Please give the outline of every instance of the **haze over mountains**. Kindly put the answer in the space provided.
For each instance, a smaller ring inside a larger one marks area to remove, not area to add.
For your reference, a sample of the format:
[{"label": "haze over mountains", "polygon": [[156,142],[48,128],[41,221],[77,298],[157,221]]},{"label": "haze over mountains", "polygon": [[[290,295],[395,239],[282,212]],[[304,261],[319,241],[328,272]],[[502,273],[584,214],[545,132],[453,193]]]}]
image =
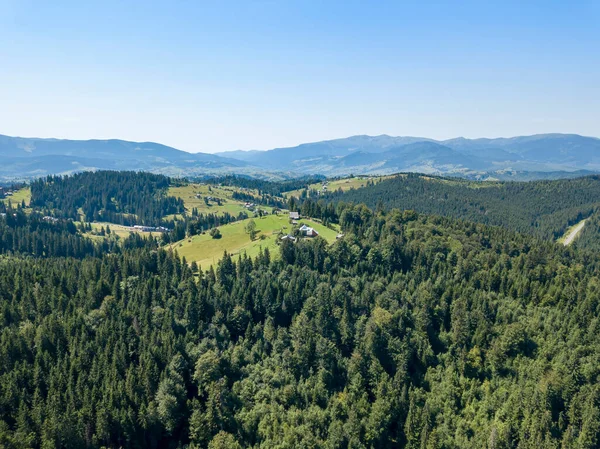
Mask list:
[{"label": "haze over mountains", "polygon": [[219,154],[271,170],[287,169],[303,173],[320,173],[330,175],[337,175],[353,173],[372,174],[385,174],[403,171],[410,171],[441,174],[473,174],[508,170],[548,172],[586,170],[593,171],[600,170],[600,139],[572,134],[545,134],[530,136],[490,139],[474,139],[458,138],[442,141],[419,137],[359,136],[300,145],[292,148],[281,148],[263,152],[225,152]]},{"label": "haze over mountains", "polygon": [[189,174],[219,172],[232,168],[241,169],[249,164],[241,161],[204,153],[190,153],[157,143],[149,142],[133,142],[121,140],[68,140],[12,137],[0,135],[0,178],[26,178],[42,176],[48,174],[60,174],[88,170],[108,169],[119,170],[143,170],[176,176]]},{"label": "haze over mountains", "polygon": [[600,139],[572,134],[544,134],[509,138],[481,139],[458,138],[442,141],[418,137],[367,136],[363,135],[264,151],[232,151],[213,154],[184,152],[168,146],[151,142],[132,142],[120,140],[91,140],[83,141],[0,136],[0,179],[25,179],[53,173],[58,174],[97,169],[142,170],[176,176],[189,176],[220,173],[234,173],[265,176],[271,174],[290,176],[301,174],[320,174],[331,176],[353,174],[387,174],[404,171],[482,177],[502,177],[508,172],[539,172],[538,177],[544,177],[553,172],[600,172]]}]

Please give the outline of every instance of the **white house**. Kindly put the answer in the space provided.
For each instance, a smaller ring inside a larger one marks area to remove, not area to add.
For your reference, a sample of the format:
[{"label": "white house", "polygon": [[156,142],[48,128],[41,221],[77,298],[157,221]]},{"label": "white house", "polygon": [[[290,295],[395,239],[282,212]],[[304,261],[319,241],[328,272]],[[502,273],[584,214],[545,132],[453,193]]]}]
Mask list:
[{"label": "white house", "polygon": [[300,233],[308,237],[316,237],[318,234],[318,232],[311,227],[306,226],[308,225],[303,224],[299,229]]}]

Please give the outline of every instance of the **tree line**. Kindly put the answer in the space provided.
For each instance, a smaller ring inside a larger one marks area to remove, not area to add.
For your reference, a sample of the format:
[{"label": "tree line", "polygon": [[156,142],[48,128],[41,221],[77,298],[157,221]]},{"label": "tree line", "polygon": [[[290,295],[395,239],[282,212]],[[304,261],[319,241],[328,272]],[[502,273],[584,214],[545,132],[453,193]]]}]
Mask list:
[{"label": "tree line", "polygon": [[304,176],[296,178],[278,181],[272,181],[244,176],[236,175],[226,175],[213,177],[203,178],[202,181],[215,185],[226,185],[249,189],[258,191],[259,195],[269,195],[272,197],[282,197],[285,192],[305,188],[311,184],[317,183],[322,181],[327,178],[321,175]]},{"label": "tree line", "polygon": [[181,214],[185,212],[183,200],[165,194],[172,181],[166,176],[140,172],[97,171],[80,173],[70,176],[50,176],[31,182],[31,206],[40,210],[47,215],[90,222],[95,221],[104,221],[128,226],[137,224],[141,225],[160,226],[164,216],[172,214]]},{"label": "tree line", "polygon": [[560,237],[568,227],[589,216],[600,206],[600,176],[596,175],[577,178],[546,181],[514,182],[477,182],[428,176],[417,174],[403,174],[367,187],[344,192],[340,191],[332,192],[326,196],[328,201],[335,203],[348,202],[356,204],[363,203],[373,209],[378,208],[412,210],[428,214],[442,215],[490,225],[502,226],[519,232],[531,234],[542,238],[554,240]]}]

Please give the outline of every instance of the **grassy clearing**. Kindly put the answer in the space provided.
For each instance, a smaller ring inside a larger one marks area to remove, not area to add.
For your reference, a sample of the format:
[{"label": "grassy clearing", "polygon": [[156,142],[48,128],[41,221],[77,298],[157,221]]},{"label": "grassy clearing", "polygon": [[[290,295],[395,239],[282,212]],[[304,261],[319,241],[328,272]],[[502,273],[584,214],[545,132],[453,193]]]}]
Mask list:
[{"label": "grassy clearing", "polygon": [[18,190],[13,193],[14,194],[1,200],[6,204],[10,201],[13,206],[20,204],[24,199],[26,206],[29,206],[31,199],[31,191],[29,187],[25,187]]},{"label": "grassy clearing", "polygon": [[[258,232],[257,237],[253,242],[245,231],[245,227],[249,220],[244,220],[219,227],[222,237],[214,240],[208,233],[191,237],[170,245],[172,249],[176,250],[180,256],[185,257],[188,262],[196,261],[203,271],[216,264],[222,257],[225,251],[234,256],[245,252],[250,257],[254,257],[259,254],[260,249],[268,248],[273,256],[277,254],[278,240],[281,233],[292,233],[292,227],[286,214],[272,215],[254,219]],[[334,242],[337,232],[326,227],[312,220],[300,220],[299,224],[304,223],[315,228],[319,234],[329,242]]]},{"label": "grassy clearing", "polygon": [[[169,187],[167,195],[181,198],[184,202],[186,209],[190,214],[194,207],[201,213],[207,214],[212,213],[221,215],[227,213],[236,216],[241,212],[245,212],[252,215],[244,206],[244,202],[232,199],[233,192],[242,190],[238,188],[227,186],[217,186],[202,184],[189,184],[189,185],[178,187]],[[207,195],[221,200],[221,207],[214,201],[210,201],[208,206],[204,199]],[[265,206],[260,206],[261,209],[271,213],[272,208]],[[249,190],[244,193],[258,194]]]},{"label": "grassy clearing", "polygon": [[449,179],[445,178],[443,179],[426,176],[422,176],[420,178],[428,181],[444,183],[444,184],[456,186],[462,186],[473,189],[479,189],[484,188],[497,187],[502,185],[502,183],[496,180],[491,180],[471,181],[464,179]]},{"label": "grassy clearing", "polygon": [[[86,236],[96,240],[108,238],[110,235],[114,235],[120,238],[127,238],[132,233],[136,233],[142,236],[158,235],[161,234],[156,232],[154,233],[134,230],[129,227],[106,222],[91,222],[92,232],[88,232],[82,235]],[[102,236],[98,234],[104,226],[105,231],[108,225],[109,228],[110,226],[111,234],[109,235]]]},{"label": "grassy clearing", "polygon": [[[375,184],[388,179],[399,177],[405,177],[408,175],[400,174],[381,176],[363,176],[333,180],[328,180],[327,189],[328,192],[336,191],[340,189],[344,191],[366,187],[368,179]],[[422,179],[433,182],[438,182],[450,185],[460,185],[475,189],[492,187],[502,185],[497,181],[469,181],[461,179],[456,180],[444,178],[444,179],[423,175]],[[290,197],[300,197],[304,188],[291,191],[285,192],[285,196]],[[317,183],[309,185],[309,190],[321,190],[323,183]]]},{"label": "grassy clearing", "polygon": [[[368,181],[370,180],[375,184],[389,178],[394,176],[359,176],[361,177],[346,178],[335,180],[328,180],[321,183],[317,183],[309,185],[309,190],[321,190],[323,183],[327,181],[327,192],[336,191],[340,189],[344,191],[366,187]],[[284,193],[288,197],[299,197],[304,189],[298,189]]]}]

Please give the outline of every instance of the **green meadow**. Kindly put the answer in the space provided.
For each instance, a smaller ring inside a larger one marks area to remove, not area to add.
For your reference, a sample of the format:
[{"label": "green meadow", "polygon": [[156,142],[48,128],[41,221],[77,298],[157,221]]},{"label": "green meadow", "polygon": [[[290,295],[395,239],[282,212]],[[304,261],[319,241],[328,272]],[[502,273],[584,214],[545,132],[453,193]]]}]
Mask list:
[{"label": "green meadow", "polygon": [[[233,192],[241,190],[239,188],[227,186],[218,186],[203,184],[189,184],[184,186],[172,187],[168,189],[167,195],[181,198],[184,202],[187,212],[190,213],[194,207],[200,213],[209,214],[207,213],[222,214],[227,213],[236,216],[241,212],[247,212],[250,216],[251,214],[244,206],[244,202],[232,198]],[[214,201],[209,201],[208,206],[204,199],[207,195],[222,201],[220,206]],[[260,206],[260,209],[264,210],[268,213],[271,213],[272,208],[265,206]],[[244,193],[254,194],[258,193],[249,190]]]},{"label": "green meadow", "polygon": [[[347,178],[332,180],[327,180],[327,192],[336,191],[340,189],[343,191],[365,187],[370,179],[375,184],[385,179],[387,179],[394,176],[379,176],[375,177],[363,176]],[[289,197],[293,196],[295,197],[299,197],[304,189],[299,189],[287,192],[284,194]],[[309,185],[309,190],[321,190],[322,186],[325,181],[322,183],[316,183]]]},{"label": "green meadow", "polygon": [[[185,239],[170,245],[172,249],[177,251],[180,256],[185,257],[188,263],[194,261],[203,269],[207,269],[217,263],[222,257],[225,252],[234,256],[244,253],[251,257],[258,255],[260,250],[268,248],[272,255],[278,254],[277,247],[281,234],[291,233],[294,227],[289,222],[287,213],[278,215],[268,215],[261,218],[254,218],[258,232],[255,241],[251,240],[245,229],[246,225],[250,219],[240,221],[224,225],[218,228],[221,233],[221,238],[213,239],[208,232]],[[337,231],[330,229],[315,221],[307,219],[301,219],[296,227],[303,223],[314,228],[329,244],[335,241]]]},{"label": "green meadow", "polygon": [[2,199],[3,202],[8,204],[9,200],[13,206],[20,204],[24,200],[26,205],[29,206],[31,198],[31,191],[29,187],[25,187],[18,190],[11,196]]}]

